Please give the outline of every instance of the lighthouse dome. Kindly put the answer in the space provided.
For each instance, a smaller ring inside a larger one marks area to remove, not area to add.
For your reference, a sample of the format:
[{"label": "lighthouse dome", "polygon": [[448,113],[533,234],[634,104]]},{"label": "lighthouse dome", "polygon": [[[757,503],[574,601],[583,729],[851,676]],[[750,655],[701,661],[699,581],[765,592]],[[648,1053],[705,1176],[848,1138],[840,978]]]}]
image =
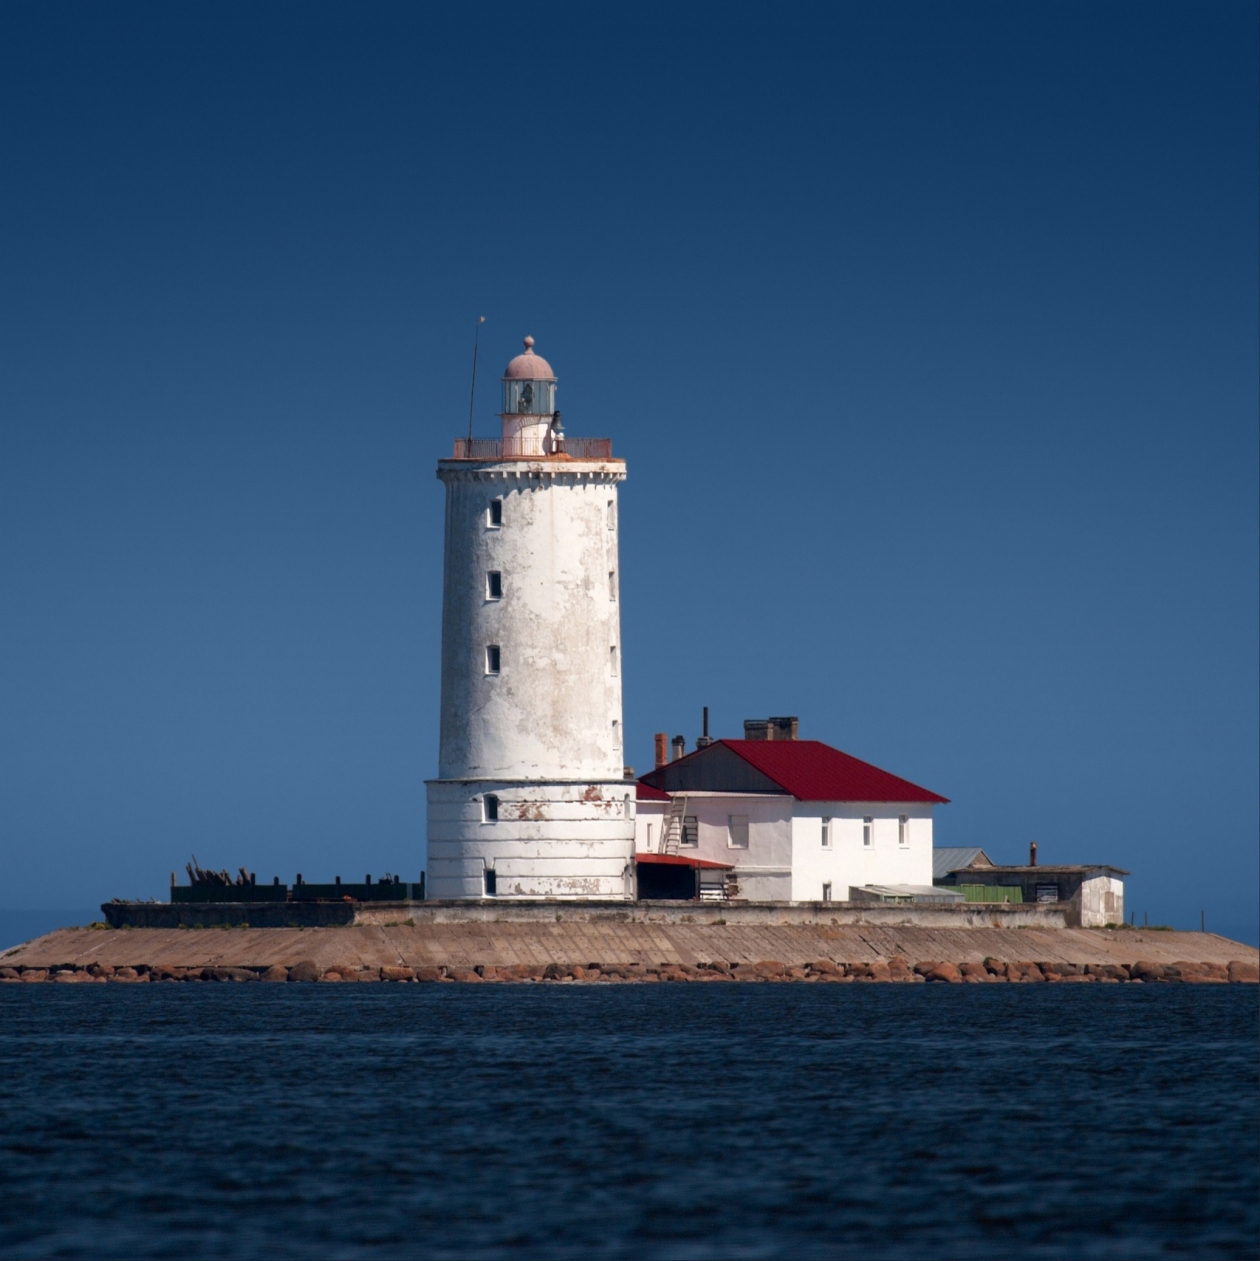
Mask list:
[{"label": "lighthouse dome", "polygon": [[[528,335],[524,340],[525,350],[508,364],[503,379],[503,416],[552,416],[555,411],[556,378],[548,362],[533,352],[534,339]],[[513,427],[510,435],[505,429],[505,436],[515,436],[517,429]]]},{"label": "lighthouse dome", "polygon": [[555,380],[555,374],[547,361],[533,352],[534,340],[532,336],[525,336],[524,341],[525,351],[511,360],[504,374],[504,380]]}]

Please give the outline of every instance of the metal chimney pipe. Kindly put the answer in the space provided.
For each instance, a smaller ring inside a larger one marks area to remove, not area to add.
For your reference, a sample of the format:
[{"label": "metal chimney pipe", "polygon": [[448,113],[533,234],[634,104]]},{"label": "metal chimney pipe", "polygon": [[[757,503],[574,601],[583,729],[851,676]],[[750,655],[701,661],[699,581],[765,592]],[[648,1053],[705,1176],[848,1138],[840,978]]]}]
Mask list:
[{"label": "metal chimney pipe", "polygon": [[697,739],[696,746],[697,750],[706,748],[713,743],[709,733],[709,710],[706,705],[703,709],[703,734]]},{"label": "metal chimney pipe", "polygon": [[667,764],[669,759],[668,752],[668,737],[666,732],[659,732],[654,735],[655,747],[655,767],[659,768]]},{"label": "metal chimney pipe", "polygon": [[1032,868],[1037,866],[1037,855],[1038,847],[1036,842],[1030,842],[1029,853],[1029,864]]},{"label": "metal chimney pipe", "polygon": [[674,760],[680,759],[685,755],[686,747],[685,737],[682,735],[675,735],[673,742],[673,748]]}]

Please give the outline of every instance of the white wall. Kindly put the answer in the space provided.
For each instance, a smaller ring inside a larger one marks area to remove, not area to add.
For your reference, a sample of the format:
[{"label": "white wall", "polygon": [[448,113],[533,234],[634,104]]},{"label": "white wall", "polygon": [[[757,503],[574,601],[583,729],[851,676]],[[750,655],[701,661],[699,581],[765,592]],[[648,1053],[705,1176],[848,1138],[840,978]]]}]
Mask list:
[{"label": "white wall", "polygon": [[[527,781],[429,781],[428,786],[428,894],[432,899],[484,897],[484,869],[491,866],[496,872],[497,897],[576,897],[618,901],[633,896],[630,877],[635,821],[634,785],[624,779],[588,784]],[[498,821],[487,821],[483,801],[488,792],[499,798]]]},{"label": "white wall", "polygon": [[[821,901],[824,883],[832,884],[832,901],[848,901],[850,888],[873,884],[901,884],[932,885],[932,804],[908,803],[796,802],[792,813],[793,858],[792,901]],[[868,848],[863,845],[863,818],[873,817],[872,845]],[[821,845],[821,820],[830,816],[830,849]],[[899,844],[899,816],[907,816],[907,846]]]},{"label": "white wall", "polygon": [[[821,901],[824,882],[832,884],[832,901],[848,901],[850,887],[871,884],[932,884],[932,805],[915,803],[839,803],[799,802],[787,795],[698,793],[687,795],[686,813],[697,817],[699,846],[679,848],[681,854],[735,865],[740,898],[755,901]],[[635,844],[636,851],[658,852],[666,803],[639,802]],[[749,816],[749,849],[730,847],[728,821],[731,815]],[[872,847],[862,846],[863,819],[868,815],[874,818]],[[821,845],[821,820],[830,817],[830,849]],[[899,816],[907,815],[907,846],[899,845]]]},{"label": "white wall", "polygon": [[1069,913],[1069,927],[1100,928],[1112,924],[1123,924],[1125,920],[1124,885],[1121,879],[1100,875],[1085,879],[1073,900],[1073,908]]},{"label": "white wall", "polygon": [[[472,778],[601,780],[622,777],[623,755],[618,537],[616,499],[626,469],[620,461],[502,461],[481,463],[442,461],[437,474],[447,487],[443,599],[440,779]],[[502,658],[499,676],[487,675],[485,650],[498,644]],[[489,600],[485,581],[490,570],[502,574],[502,599]],[[495,497],[503,500],[502,527],[491,527],[487,508]],[[610,591],[608,573],[618,575]]]}]

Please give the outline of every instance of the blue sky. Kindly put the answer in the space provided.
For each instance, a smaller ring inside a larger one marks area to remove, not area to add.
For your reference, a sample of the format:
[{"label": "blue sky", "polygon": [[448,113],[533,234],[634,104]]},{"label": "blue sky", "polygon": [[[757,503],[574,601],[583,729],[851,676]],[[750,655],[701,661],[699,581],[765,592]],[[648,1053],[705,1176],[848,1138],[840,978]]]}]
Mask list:
[{"label": "blue sky", "polygon": [[739,734],[744,716],[799,713],[803,730],[947,795],[936,837],[1019,861],[1035,838],[1044,861],[1106,861],[1131,869],[1129,907],[1158,921],[1257,939],[1257,139],[1254,5],[1148,3],[668,5],[7,4],[0,12],[0,232],[4,280],[0,311],[0,618],[0,908],[84,908],[111,896],[158,896],[187,858],[289,878],[419,869],[424,779],[436,770],[442,496],[433,465],[465,427],[472,325],[484,313],[477,432],[495,433],[496,378],[527,332],[557,369],[568,431],[610,437],[630,466],[621,506],[627,760],[646,769],[654,730],[695,734],[706,703],[718,734]]}]

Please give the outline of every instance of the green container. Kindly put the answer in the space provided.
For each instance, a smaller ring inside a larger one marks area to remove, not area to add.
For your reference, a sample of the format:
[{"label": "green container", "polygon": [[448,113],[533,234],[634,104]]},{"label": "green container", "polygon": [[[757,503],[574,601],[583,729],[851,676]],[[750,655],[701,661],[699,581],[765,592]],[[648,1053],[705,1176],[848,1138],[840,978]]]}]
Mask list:
[{"label": "green container", "polygon": [[970,903],[1023,903],[1022,886],[981,885],[977,884],[963,884],[958,886],[963,893],[965,902]]}]

